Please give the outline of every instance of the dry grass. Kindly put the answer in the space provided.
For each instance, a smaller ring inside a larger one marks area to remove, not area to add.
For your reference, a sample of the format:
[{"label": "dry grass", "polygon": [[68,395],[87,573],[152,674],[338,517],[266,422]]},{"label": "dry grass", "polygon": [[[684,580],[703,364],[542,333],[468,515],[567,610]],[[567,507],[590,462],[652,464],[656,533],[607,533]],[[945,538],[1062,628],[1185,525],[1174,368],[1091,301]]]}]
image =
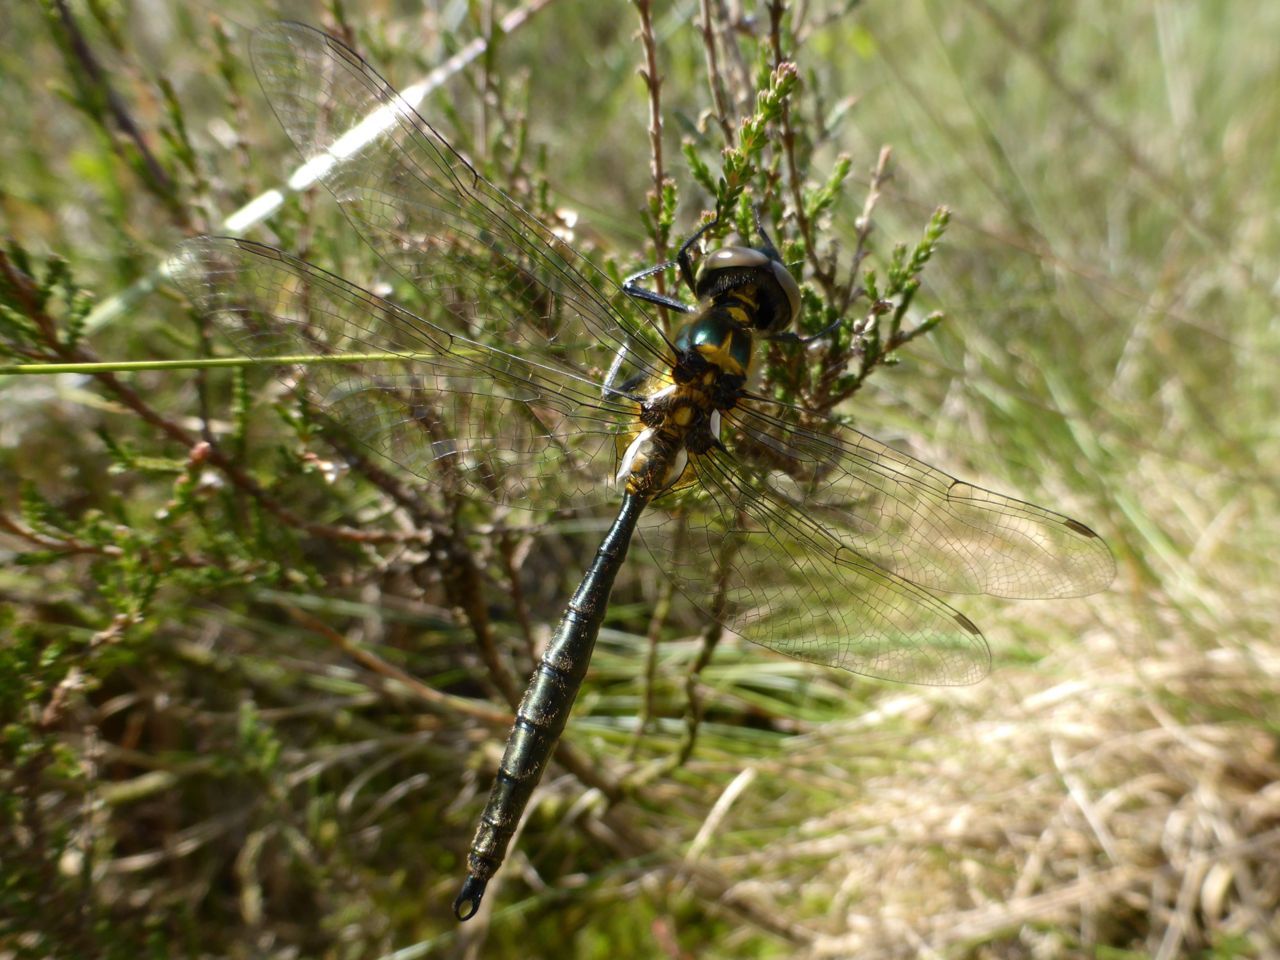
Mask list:
[{"label": "dry grass", "polygon": [[[1096,632],[1051,670],[1007,670],[965,695],[915,693],[890,696],[858,720],[791,742],[783,770],[770,770],[792,786],[764,807],[748,782],[720,827],[713,864],[725,876],[752,876],[732,893],[755,902],[760,912],[804,916],[797,955],[832,957],[980,956],[1041,957],[1091,955],[1104,944],[1124,944],[1141,955],[1164,958],[1201,954],[1271,956],[1280,948],[1280,771],[1276,737],[1251,719],[1260,704],[1273,704],[1280,685],[1280,655],[1220,649],[1204,654],[1167,641],[1157,655],[1136,662],[1117,646],[1117,636]],[[827,813],[796,822],[794,815],[820,793]],[[773,826],[777,838],[754,846]]]}]

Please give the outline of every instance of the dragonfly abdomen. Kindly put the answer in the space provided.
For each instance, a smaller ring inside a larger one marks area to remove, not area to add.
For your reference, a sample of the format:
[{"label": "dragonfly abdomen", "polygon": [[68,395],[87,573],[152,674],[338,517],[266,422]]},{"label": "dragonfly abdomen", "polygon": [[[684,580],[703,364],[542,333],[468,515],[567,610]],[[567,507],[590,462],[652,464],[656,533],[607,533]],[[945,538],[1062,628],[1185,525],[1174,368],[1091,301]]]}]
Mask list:
[{"label": "dragonfly abdomen", "polygon": [[621,510],[598,549],[595,558],[570,601],[520,703],[486,807],[482,815],[468,856],[468,876],[452,908],[460,920],[469,919],[477,911],[487,883],[502,863],[518,823],[562,733],[586,672],[616,575],[623,562],[640,515],[650,497],[630,493],[624,498]]}]

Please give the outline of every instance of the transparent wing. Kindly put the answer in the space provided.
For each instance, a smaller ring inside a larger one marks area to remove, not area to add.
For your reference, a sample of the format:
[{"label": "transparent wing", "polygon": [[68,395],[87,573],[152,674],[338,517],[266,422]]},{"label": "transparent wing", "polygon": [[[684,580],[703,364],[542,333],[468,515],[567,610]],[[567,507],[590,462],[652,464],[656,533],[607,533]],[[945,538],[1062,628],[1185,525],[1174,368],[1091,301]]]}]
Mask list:
[{"label": "transparent wing", "polygon": [[520,357],[470,340],[351,283],[274,248],[244,240],[205,237],[182,244],[170,273],[199,310],[215,318],[246,357],[277,358],[295,371],[285,380],[365,447],[428,481],[516,507],[525,502],[531,485],[559,491],[577,503],[604,497],[615,454],[613,437],[620,419],[633,415],[633,407],[601,397],[598,385],[565,361]]},{"label": "transparent wing", "polygon": [[1013,598],[1080,596],[1102,589],[1114,578],[1114,560],[1104,542],[1084,525],[1065,516],[965,483],[845,426],[796,408],[741,406],[723,417],[722,449],[691,459],[699,484],[660,502],[642,535],[657,562],[706,615],[747,638],[791,656],[894,681],[943,684],[975,682],[989,670],[990,654],[982,635],[970,620],[928,592],[984,593]]},{"label": "transparent wing", "polygon": [[[421,91],[402,96],[358,55],[335,39],[305,25],[285,22],[267,26],[254,34],[252,52],[259,81],[278,118],[306,162],[294,182],[316,179],[329,188],[364,241],[427,302],[448,298],[479,304],[483,323],[461,329],[478,338],[488,329],[506,345],[533,349],[542,354],[594,358],[599,381],[623,359],[628,369],[614,374],[613,383],[661,371],[669,353],[657,327],[627,304],[614,282],[507,195],[483,178],[413,107]],[[500,315],[492,308],[496,301],[513,308]]]},{"label": "transparent wing", "polygon": [[929,589],[1012,598],[1062,598],[1086,595],[1102,589],[1114,579],[1115,562],[1105,542],[1084,524],[1057,513],[959,480],[848,427],[790,408],[743,407],[726,417],[726,444],[733,456],[717,460],[724,489],[735,497],[733,502],[767,528],[792,516],[800,526],[796,534],[819,551],[833,553],[839,561],[851,552],[889,572]]},{"label": "transparent wing", "polygon": [[693,466],[710,498],[691,493],[654,507],[641,530],[641,538],[659,566],[671,576],[681,592],[710,619],[747,638],[789,656],[889,681],[945,685],[975,683],[990,671],[990,652],[980,630],[966,617],[921,588],[832,545],[816,550],[799,511],[779,510],[762,523],[758,515],[737,505],[746,499],[735,474],[725,470],[722,457],[695,457]]},{"label": "transparent wing", "polygon": [[[254,64],[272,106],[306,161],[294,182],[323,181],[366,242],[410,288],[412,312],[271,248],[241,241],[203,240],[184,247],[176,277],[200,308],[230,320],[244,352],[307,355],[304,377],[309,394],[376,452],[434,482],[463,483],[474,493],[518,505],[534,483],[564,490],[578,501],[599,495],[614,459],[614,436],[636,413],[620,384],[659,382],[669,368],[670,349],[650,321],[624,307],[611,280],[480,175],[380,76],[342,43],[301,24],[277,24],[255,35]],[[655,503],[642,535],[662,567],[707,615],[759,642],[793,656],[886,679],[935,683],[969,683],[987,672],[990,654],[976,626],[922,588],[1012,596],[1072,596],[1101,588],[1115,570],[1108,549],[1090,530],[1068,518],[964,484],[847,428],[784,407],[737,410],[724,418],[726,449],[693,460],[700,484]]]}]

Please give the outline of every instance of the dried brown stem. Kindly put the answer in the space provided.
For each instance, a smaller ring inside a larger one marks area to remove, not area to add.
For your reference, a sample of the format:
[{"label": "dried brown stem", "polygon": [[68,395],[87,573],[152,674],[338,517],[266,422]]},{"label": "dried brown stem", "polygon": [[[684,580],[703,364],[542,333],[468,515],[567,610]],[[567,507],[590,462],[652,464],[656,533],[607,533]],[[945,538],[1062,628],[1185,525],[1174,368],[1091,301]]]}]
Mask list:
[{"label": "dried brown stem", "polygon": [[[687,711],[686,718],[686,734],[673,766],[682,766],[692,754],[696,745],[702,714],[701,698],[698,689],[701,673],[709,665],[724,631],[723,624],[727,618],[728,592],[733,574],[732,558],[739,545],[738,538],[729,535],[723,542],[717,558],[718,573],[716,591],[711,606],[709,622],[702,635],[702,643],[697,660],[690,668],[686,678]],[[746,517],[740,513],[737,518],[739,529],[746,529]]]},{"label": "dried brown stem", "polygon": [[520,568],[523,555],[520,544],[515,542],[515,533],[511,530],[503,528],[497,532],[498,547],[502,560],[504,572],[510,585],[514,616],[520,628],[527,658],[531,663],[537,661],[537,651],[529,609],[520,576]]},{"label": "dried brown stem", "polygon": [[[648,97],[649,117],[650,164],[652,180],[651,209],[654,213],[653,232],[655,263],[665,262],[668,258],[668,229],[663,218],[663,193],[668,181],[665,169],[662,138],[663,126],[661,103],[662,76],[659,72],[656,41],[653,31],[651,0],[632,0],[640,20],[639,35],[645,58],[644,64],[638,71],[645,83]],[[657,293],[663,296],[666,292],[665,271],[654,275],[654,286]],[[667,309],[659,306],[664,329],[668,326]]]},{"label": "dried brown stem", "polygon": [[[649,114],[649,135],[651,154],[651,174],[655,195],[660,196],[667,179],[664,163],[662,137],[663,125],[661,103],[661,88],[663,79],[659,72],[657,57],[656,41],[653,31],[651,0],[632,0],[641,20],[639,34],[646,61],[638,72],[644,80],[648,96]],[[659,248],[657,252],[659,261],[666,259],[665,248]]]},{"label": "dried brown stem", "polygon": [[655,691],[657,672],[658,651],[662,629],[670,612],[674,591],[674,584],[670,577],[663,577],[646,633],[646,652],[641,713],[637,719],[635,734],[628,754],[633,758],[638,754],[639,748],[655,713]]},{"label": "dried brown stem", "polygon": [[349,657],[374,673],[402,685],[425,704],[456,714],[466,715],[496,727],[509,726],[515,719],[511,713],[492,707],[485,701],[454,696],[438,691],[368,650],[351,642],[348,638],[321,620],[298,608],[288,607],[287,611],[290,617],[301,626],[325,638]]},{"label": "dried brown stem", "polygon": [[[417,531],[366,531],[348,527],[319,524],[304,520],[267,492],[214,444],[210,442],[206,458],[224,473],[235,486],[254,498],[266,509],[288,525],[318,537],[364,543],[390,543],[422,540],[423,534]],[[25,314],[35,325],[45,343],[47,354],[42,359],[79,363],[101,363],[95,355],[79,346],[71,347],[59,342],[56,334],[57,324],[42,307],[35,280],[16,267],[4,253],[0,251],[0,272],[15,297],[22,302]],[[138,417],[187,450],[206,442],[153,409],[115,374],[109,371],[92,374],[95,379]]]},{"label": "dried brown stem", "polygon": [[180,226],[189,226],[185,212],[176,201],[173,182],[148,145],[139,127],[133,120],[120,97],[111,86],[106,72],[98,61],[64,0],[55,0],[55,6],[70,49],[86,76],[87,84],[102,96],[110,115],[122,134],[132,143],[140,158],[148,186],[170,208]]},{"label": "dried brown stem", "polygon": [[87,543],[71,536],[52,537],[33,530],[3,512],[0,512],[0,529],[41,549],[69,555],[80,554],[89,554],[117,558],[123,556],[124,552],[122,548],[109,544],[102,545]]},{"label": "dried brown stem", "polygon": [[708,81],[714,107],[714,118],[720,127],[726,146],[732,146],[736,140],[735,132],[731,121],[725,82],[719,64],[717,45],[711,8],[711,0],[700,0],[700,17],[698,25],[702,36],[705,55]]},{"label": "dried brown stem", "polygon": [[[819,256],[814,229],[806,211],[803,195],[803,178],[796,156],[796,131],[792,122],[789,102],[782,102],[780,123],[783,151],[787,167],[787,181],[797,226],[804,241],[806,259],[810,265],[813,279],[829,298],[835,286],[834,264],[824,264]],[[770,27],[770,41],[775,70],[787,60],[782,47],[781,23],[786,7],[784,0],[771,0],[769,5]]]}]

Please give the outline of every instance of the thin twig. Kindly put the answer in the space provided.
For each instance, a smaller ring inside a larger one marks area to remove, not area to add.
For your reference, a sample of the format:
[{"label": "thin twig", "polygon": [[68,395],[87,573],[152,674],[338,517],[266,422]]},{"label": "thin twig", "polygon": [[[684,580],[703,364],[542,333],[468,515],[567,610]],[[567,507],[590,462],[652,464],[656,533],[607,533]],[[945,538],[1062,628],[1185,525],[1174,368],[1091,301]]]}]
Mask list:
[{"label": "thin twig", "polygon": [[133,120],[120,97],[111,86],[108,75],[98,61],[64,0],[55,0],[55,5],[71,51],[85,73],[88,84],[95,94],[102,97],[112,118],[122,134],[134,145],[142,162],[146,180],[152,191],[164,201],[181,225],[186,226],[188,222],[185,212],[176,201],[173,181],[150,149],[139,127]]},{"label": "thin twig", "polygon": [[96,544],[88,543],[71,536],[54,537],[39,533],[22,524],[4,512],[0,512],[0,529],[43,550],[69,555],[86,554],[118,558],[124,555],[124,551],[121,547],[110,544]]},{"label": "thin twig", "polygon": [[[702,716],[702,706],[698,686],[702,672],[709,665],[724,631],[723,625],[728,609],[728,592],[734,573],[733,556],[740,544],[738,536],[725,536],[716,559],[717,569],[716,592],[712,600],[709,622],[702,635],[702,642],[698,657],[686,676],[687,711],[686,716],[686,733],[673,766],[682,766],[691,756],[696,745]],[[738,530],[747,528],[747,518],[740,511],[736,521]]]},{"label": "thin twig", "polygon": [[501,654],[492,627],[484,597],[484,587],[480,573],[462,534],[458,528],[459,518],[455,514],[453,535],[448,538],[448,554],[440,565],[450,599],[461,611],[475,638],[478,651],[489,676],[501,695],[514,710],[521,701],[522,691],[515,677]]},{"label": "thin twig", "polygon": [[[656,42],[653,31],[651,0],[632,0],[640,18],[640,38],[646,62],[639,72],[645,83],[648,94],[649,116],[649,134],[651,153],[651,175],[655,194],[660,195],[667,179],[664,166],[662,137],[663,125],[661,105],[661,88],[663,79],[658,70]],[[665,248],[659,248],[657,252],[659,261],[666,259]]]},{"label": "thin twig", "polygon": [[731,121],[724,79],[720,69],[711,9],[711,0],[700,0],[700,16],[698,24],[703,41],[708,81],[714,106],[714,118],[719,125],[726,146],[732,146],[736,140],[735,134]]},{"label": "thin twig", "polygon": [[[874,211],[882,193],[883,186],[890,176],[891,147],[883,145],[870,180],[861,213],[856,222],[856,245],[850,262],[848,279],[838,291],[829,291],[839,314],[843,316],[865,291],[858,281],[863,263],[869,252],[869,240],[874,228]],[[827,413],[856,393],[875,365],[865,351],[857,374],[845,389],[832,393],[831,389],[847,370],[849,358],[848,350],[838,350],[834,340],[822,355],[821,368],[816,378],[817,394],[813,399],[814,408]],[[853,324],[850,348],[857,350],[864,335],[878,320],[884,305],[873,303],[868,306],[867,313]],[[878,361],[887,356],[898,344],[890,344],[888,349],[881,351],[874,359]]]},{"label": "thin twig", "polygon": [[510,587],[514,615],[519,626],[524,643],[526,656],[531,663],[536,663],[538,659],[536,645],[529,611],[520,574],[520,569],[523,553],[515,540],[515,535],[513,531],[504,527],[497,532],[499,554],[502,558],[503,568]]},{"label": "thin twig", "polygon": [[[804,241],[806,259],[810,264],[813,278],[829,296],[834,282],[834,275],[819,259],[814,231],[806,210],[803,195],[803,180],[796,157],[796,131],[791,121],[790,101],[784,101],[781,108],[780,125],[783,151],[787,166],[787,179],[797,227]],[[771,0],[769,6],[770,28],[770,43],[775,69],[780,68],[787,59],[782,48],[781,24],[786,7],[784,0]]]},{"label": "thin twig", "polygon": [[[289,526],[322,538],[364,543],[390,543],[422,540],[422,532],[366,531],[349,527],[320,524],[305,520],[286,507],[264,489],[214,444],[209,444],[205,457],[226,475],[236,487],[256,499],[262,506]],[[24,314],[35,324],[49,353],[40,359],[55,359],[63,362],[98,363],[98,358],[80,346],[70,347],[58,341],[54,319],[41,307],[36,282],[22,271],[0,250],[0,274],[9,285],[14,296],[23,303]],[[144,421],[188,451],[207,442],[156,411],[111,371],[103,371],[92,374],[100,384]]]},{"label": "thin twig", "polygon": [[464,714],[496,727],[505,727],[514,722],[513,714],[491,706],[487,701],[454,696],[435,689],[365,648],[358,645],[320,619],[297,607],[285,607],[289,616],[301,626],[325,638],[345,654],[371,671],[403,686],[424,703],[457,714]]},{"label": "thin twig", "polygon": [[635,759],[655,712],[655,692],[659,644],[663,627],[670,612],[674,591],[674,583],[670,577],[663,577],[646,632],[646,652],[641,713],[637,719],[635,731],[629,751],[629,757]]},{"label": "thin twig", "polygon": [[[653,30],[651,0],[632,0],[640,20],[639,36],[644,54],[644,64],[638,71],[646,86],[649,110],[650,167],[653,184],[649,199],[649,206],[652,217],[654,256],[655,264],[668,261],[669,228],[665,215],[664,195],[669,183],[665,168],[662,138],[663,128],[661,101],[662,76],[659,72],[656,41]],[[660,295],[666,294],[666,278],[665,271],[655,274],[653,281],[656,292]],[[669,332],[669,312],[665,306],[659,305],[658,310],[664,332]]]}]

